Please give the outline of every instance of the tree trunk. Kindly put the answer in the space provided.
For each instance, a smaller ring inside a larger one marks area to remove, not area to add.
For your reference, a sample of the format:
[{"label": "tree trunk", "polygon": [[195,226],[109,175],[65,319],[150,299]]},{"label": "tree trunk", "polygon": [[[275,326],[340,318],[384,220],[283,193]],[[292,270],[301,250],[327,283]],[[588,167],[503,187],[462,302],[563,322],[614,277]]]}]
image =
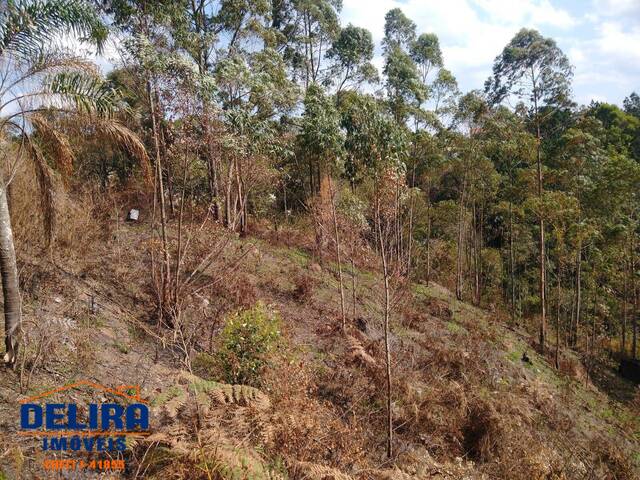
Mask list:
[{"label": "tree trunk", "polygon": [[[539,286],[539,290],[541,309],[541,314],[539,336],[539,345],[541,353],[544,354],[546,337],[546,267],[544,219],[541,211],[539,222],[539,265],[540,271]],[[532,71],[533,89],[534,112],[535,116],[537,145],[536,149],[537,163],[537,186],[539,199],[542,199],[543,193],[543,179],[541,149],[541,134],[538,104],[538,91],[533,67],[531,67]]]},{"label": "tree trunk", "polygon": [[[546,266],[544,218],[541,216],[539,220],[539,248],[540,252],[539,263],[540,270],[539,287],[541,310],[541,314],[539,336],[539,344],[541,353],[545,352],[546,332]],[[543,185],[540,137],[540,129],[538,124],[537,168],[538,178],[538,197],[542,198]]]},{"label": "tree trunk", "polygon": [[620,352],[623,359],[626,355],[626,341],[627,335],[628,313],[627,303],[628,295],[628,270],[627,263],[625,260],[624,264],[623,281],[624,286],[623,289],[623,316],[621,338],[621,347]]},{"label": "tree trunk", "polygon": [[19,344],[18,339],[19,328],[21,323],[21,301],[16,260],[11,222],[7,198],[7,187],[0,178],[0,272],[2,279],[2,284],[4,303],[5,329],[5,342],[6,352],[4,356],[5,365],[15,367]]},{"label": "tree trunk", "polygon": [[356,284],[356,271],[353,256],[354,252],[352,250],[350,260],[351,264],[352,274],[352,317],[355,321],[357,314],[357,308],[356,303],[357,299]]},{"label": "tree trunk", "polygon": [[473,207],[473,236],[472,240],[474,275],[474,291],[473,302],[477,307],[480,303],[481,291],[480,279],[481,275],[480,268],[480,260],[481,250],[478,230],[480,229],[478,214],[478,209],[474,200]]},{"label": "tree trunk", "polygon": [[515,325],[516,309],[516,301],[515,278],[515,265],[514,242],[513,235],[514,237],[513,223],[513,219],[512,204],[510,201],[509,206],[509,225],[510,231],[509,235],[510,275],[511,303],[511,320]]},{"label": "tree trunk", "polygon": [[561,297],[562,292],[561,289],[561,283],[562,265],[559,261],[558,267],[557,290],[557,299],[556,322],[556,334],[555,357],[555,367],[559,370],[560,366],[559,361],[560,339],[560,331]]},{"label": "tree trunk", "polygon": [[182,246],[183,230],[184,208],[186,193],[186,188],[188,165],[188,157],[185,151],[183,154],[184,157],[182,166],[183,170],[182,174],[182,188],[178,222],[178,234],[177,249],[175,267],[174,299],[174,304],[177,305],[179,301],[180,272],[182,261]]},{"label": "tree trunk", "polygon": [[431,207],[430,194],[428,189],[427,191],[427,227],[426,250],[426,281],[428,286],[431,279],[431,250],[430,246],[431,238]]},{"label": "tree trunk", "polygon": [[632,357],[635,361],[637,358],[637,328],[638,306],[638,294],[637,283],[635,277],[635,271],[636,267],[635,260],[635,239],[632,240],[631,261],[632,286],[634,298],[633,301],[632,324]]},{"label": "tree trunk", "polygon": [[575,348],[578,342],[580,323],[582,295],[581,292],[581,264],[582,250],[581,241],[578,242],[576,265],[576,280],[575,303],[575,318],[573,327],[572,338],[572,344]]},{"label": "tree trunk", "polygon": [[159,306],[159,321],[162,321],[163,315],[166,305],[168,299],[170,279],[170,271],[168,245],[166,231],[166,213],[162,166],[158,126],[157,111],[155,107],[155,101],[153,97],[151,81],[147,80],[147,92],[152,122],[152,130],[154,141],[154,145],[156,160],[157,193],[160,206],[161,230],[161,235],[163,254],[163,266],[161,278],[161,290],[160,294],[161,302]]},{"label": "tree trunk", "polygon": [[333,221],[335,242],[338,267],[341,311],[342,327],[344,333],[346,330],[346,316],[345,305],[344,288],[342,270],[340,247],[340,240],[335,204],[335,193],[332,184],[331,178],[329,176],[329,181],[330,197]]},{"label": "tree trunk", "polygon": [[464,194],[465,188],[463,183],[463,188],[460,194],[458,217],[458,228],[457,247],[456,270],[456,297],[458,300],[462,300],[463,286],[462,257],[463,259],[463,233],[464,211]]},{"label": "tree trunk", "polygon": [[392,446],[393,432],[393,421],[391,395],[391,362],[390,349],[389,328],[390,306],[390,295],[389,276],[387,258],[386,243],[383,237],[379,215],[379,205],[377,208],[379,246],[383,269],[384,287],[384,337],[385,349],[386,371],[387,429],[387,457],[391,459],[393,452]]},{"label": "tree trunk", "polygon": [[411,254],[412,248],[413,226],[414,201],[413,190],[414,186],[415,188],[416,169],[415,161],[414,163],[412,173],[411,194],[411,198],[409,216],[409,221],[408,236],[407,240],[408,244],[407,249],[407,268],[407,278],[411,277],[412,256]]},{"label": "tree trunk", "polygon": [[229,164],[229,169],[227,177],[227,182],[225,186],[225,207],[224,225],[227,229],[232,227],[231,209],[232,189],[235,161],[231,161]]}]

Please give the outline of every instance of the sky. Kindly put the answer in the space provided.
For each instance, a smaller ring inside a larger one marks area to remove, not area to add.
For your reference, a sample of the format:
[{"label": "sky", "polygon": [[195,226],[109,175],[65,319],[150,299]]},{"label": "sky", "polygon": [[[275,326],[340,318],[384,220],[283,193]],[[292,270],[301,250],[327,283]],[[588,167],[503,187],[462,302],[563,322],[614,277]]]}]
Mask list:
[{"label": "sky", "polygon": [[383,63],[380,46],[384,31],[384,15],[388,10],[398,7],[417,24],[417,33],[435,33],[439,38],[446,67],[456,76],[461,90],[481,89],[491,72],[493,60],[521,27],[538,29],[544,36],[553,37],[575,67],[573,83],[574,98],[578,103],[587,104],[593,99],[621,105],[624,98],[634,91],[640,93],[640,0],[344,0],[341,15],[343,25],[350,23],[370,30],[378,47],[374,64],[381,70]]}]

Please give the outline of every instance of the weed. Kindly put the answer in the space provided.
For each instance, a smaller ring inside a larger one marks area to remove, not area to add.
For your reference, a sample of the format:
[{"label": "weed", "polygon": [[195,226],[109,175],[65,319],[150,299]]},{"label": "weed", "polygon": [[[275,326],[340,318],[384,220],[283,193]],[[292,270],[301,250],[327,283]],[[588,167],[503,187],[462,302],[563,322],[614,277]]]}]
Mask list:
[{"label": "weed", "polygon": [[294,278],[294,288],[292,294],[293,298],[298,301],[301,302],[308,300],[311,296],[316,285],[316,281],[310,276],[306,274],[300,274]]},{"label": "weed", "polygon": [[217,363],[216,357],[205,352],[198,352],[193,359],[192,364],[193,373],[198,376],[206,379],[211,378],[215,371]]},{"label": "weed", "polygon": [[223,376],[226,382],[233,384],[259,385],[262,371],[268,361],[268,355],[275,347],[281,335],[280,330],[280,320],[277,314],[271,311],[259,301],[253,308],[235,313],[227,319],[226,324],[219,337],[220,347],[216,355]]},{"label": "weed", "polygon": [[115,340],[113,344],[113,345],[120,353],[124,354],[128,354],[129,352],[129,347],[125,344],[117,340]]},{"label": "weed", "polygon": [[461,331],[462,329],[462,327],[456,323],[451,321],[448,321],[446,324],[447,329],[452,333],[457,333]]}]

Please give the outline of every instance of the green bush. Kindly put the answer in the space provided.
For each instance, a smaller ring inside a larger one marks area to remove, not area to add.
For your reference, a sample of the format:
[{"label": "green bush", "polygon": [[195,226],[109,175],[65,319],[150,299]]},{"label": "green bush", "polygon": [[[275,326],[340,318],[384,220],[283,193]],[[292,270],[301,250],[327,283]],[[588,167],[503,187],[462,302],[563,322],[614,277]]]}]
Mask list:
[{"label": "green bush", "polygon": [[219,337],[219,348],[216,355],[221,370],[227,383],[259,386],[261,372],[267,364],[269,354],[276,347],[280,337],[280,320],[276,313],[271,311],[259,301],[253,308],[238,312],[228,318],[226,324]]}]

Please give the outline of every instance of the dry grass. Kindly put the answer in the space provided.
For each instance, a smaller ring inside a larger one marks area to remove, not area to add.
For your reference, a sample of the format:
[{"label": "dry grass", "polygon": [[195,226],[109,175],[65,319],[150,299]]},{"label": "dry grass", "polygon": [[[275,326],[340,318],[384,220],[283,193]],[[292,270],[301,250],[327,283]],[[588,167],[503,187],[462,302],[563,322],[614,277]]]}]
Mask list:
[{"label": "dry grass", "polygon": [[[211,353],[225,314],[262,300],[280,310],[289,346],[278,351],[263,379],[263,407],[258,408],[249,400],[234,401],[245,394],[233,387],[206,390],[206,399],[193,392],[184,397],[190,402],[175,399],[160,412],[157,442],[165,448],[152,448],[143,460],[147,445],[136,447],[131,455],[140,477],[146,469],[147,478],[232,478],[233,469],[246,464],[254,478],[280,478],[271,466],[279,461],[289,470],[289,478],[399,478],[581,479],[596,471],[596,478],[633,479],[639,470],[631,458],[639,443],[612,413],[603,412],[608,405],[598,393],[581,385],[581,366],[575,357],[563,356],[559,376],[546,361],[528,350],[533,364],[520,362],[525,342],[511,331],[494,326],[489,314],[454,301],[441,288],[424,287],[425,295],[403,298],[392,320],[393,405],[396,457],[388,462],[384,457],[385,408],[381,319],[376,303],[381,297],[379,276],[375,271],[361,272],[358,281],[358,321],[349,322],[347,337],[336,328],[340,301],[330,267],[307,274],[308,256],[295,255],[313,243],[312,233],[283,225],[277,234],[264,226],[259,235],[279,245],[234,238],[203,281],[223,279],[184,299],[184,324],[181,333],[192,343],[183,351],[175,348],[173,331],[165,331],[159,358],[174,375],[163,376],[157,395],[201,381],[178,376],[184,351],[190,357]],[[66,270],[114,295],[144,327],[153,305],[149,287],[149,224],[122,224],[127,208],[142,205],[143,219],[148,212],[140,189],[101,198],[94,192],[56,193],[60,221],[55,254]],[[34,208],[27,200],[38,187],[26,171],[16,178],[12,212],[21,259],[21,282],[30,318],[35,319],[35,306],[68,288],[55,268],[44,265],[42,235],[40,222],[34,221]],[[92,353],[86,335],[99,331],[94,327],[70,335],[66,375],[77,374],[77,367],[86,364],[94,375],[105,374],[91,366]],[[211,226],[193,237],[189,269],[217,244],[219,230]],[[33,382],[40,383],[49,378],[36,357],[41,331],[32,328],[24,364],[26,375],[34,365]],[[249,260],[230,272],[225,267],[243,248],[250,250]],[[134,370],[133,355],[113,352],[117,361]],[[107,312],[101,322],[116,322],[116,315]],[[282,244],[298,248],[295,252],[280,248]],[[53,365],[62,371],[64,361]]]}]

